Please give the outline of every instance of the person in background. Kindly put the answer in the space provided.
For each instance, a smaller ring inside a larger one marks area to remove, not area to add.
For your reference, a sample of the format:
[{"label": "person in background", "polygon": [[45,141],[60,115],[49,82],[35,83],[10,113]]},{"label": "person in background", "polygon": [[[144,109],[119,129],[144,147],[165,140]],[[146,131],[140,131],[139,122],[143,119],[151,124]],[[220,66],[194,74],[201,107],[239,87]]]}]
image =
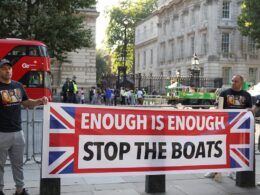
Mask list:
[{"label": "person in background", "polygon": [[85,89],[81,88],[80,93],[80,103],[83,104],[85,103],[85,95],[84,90]]},{"label": "person in background", "polygon": [[66,80],[62,88],[62,102],[67,103],[73,103],[74,95],[74,89],[72,81],[71,82],[70,78],[66,78]]},{"label": "person in background", "polygon": [[72,79],[73,89],[73,103],[77,103],[77,98],[76,100],[77,97],[78,92],[77,94],[78,91],[78,85],[76,81],[76,76],[74,75]]},{"label": "person in background", "polygon": [[[29,99],[22,84],[18,82],[12,80],[12,66],[8,60],[0,60],[0,128],[0,181],[0,195],[4,195],[3,189],[4,187],[4,166],[8,155],[10,159],[12,169],[13,177],[15,183],[16,189],[15,195],[30,195],[24,187],[23,160],[24,151],[25,145],[25,140],[21,125],[21,105],[25,107],[34,107],[43,104],[47,104],[48,98],[44,96],[44,97],[37,99]],[[16,100],[11,98],[11,96],[16,96]],[[7,97],[2,97],[5,93]],[[6,101],[10,99],[12,101]]]},{"label": "person in background", "polygon": [[143,100],[144,94],[142,90],[140,89],[138,89],[137,94],[137,99],[138,105],[143,105]]}]

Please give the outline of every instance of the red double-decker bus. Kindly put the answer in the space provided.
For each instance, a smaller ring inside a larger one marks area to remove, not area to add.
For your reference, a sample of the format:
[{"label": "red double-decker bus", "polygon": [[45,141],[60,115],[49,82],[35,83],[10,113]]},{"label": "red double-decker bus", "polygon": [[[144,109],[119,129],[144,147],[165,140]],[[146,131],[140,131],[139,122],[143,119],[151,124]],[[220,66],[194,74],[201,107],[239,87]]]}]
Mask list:
[{"label": "red double-decker bus", "polygon": [[13,75],[12,79],[21,82],[24,86],[29,97],[32,98],[39,98],[43,96],[47,96],[50,101],[52,100],[51,82],[50,69],[50,59],[47,48],[45,44],[39,41],[32,40],[10,39],[0,39],[0,59],[6,59],[10,61],[12,65],[13,71]]}]

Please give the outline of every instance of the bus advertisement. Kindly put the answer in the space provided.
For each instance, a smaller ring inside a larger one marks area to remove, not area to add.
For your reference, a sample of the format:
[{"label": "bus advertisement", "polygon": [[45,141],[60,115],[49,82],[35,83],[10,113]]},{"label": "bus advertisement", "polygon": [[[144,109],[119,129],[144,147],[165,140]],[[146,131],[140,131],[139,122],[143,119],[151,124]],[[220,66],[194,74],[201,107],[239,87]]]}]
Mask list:
[{"label": "bus advertisement", "polygon": [[48,97],[49,101],[52,101],[51,79],[50,68],[50,58],[48,54],[47,46],[43,43],[39,41],[32,40],[10,39],[0,39],[0,59],[5,59],[9,60],[12,65],[13,75],[12,79],[22,83],[25,88],[27,93],[29,97],[34,99],[44,96]]}]

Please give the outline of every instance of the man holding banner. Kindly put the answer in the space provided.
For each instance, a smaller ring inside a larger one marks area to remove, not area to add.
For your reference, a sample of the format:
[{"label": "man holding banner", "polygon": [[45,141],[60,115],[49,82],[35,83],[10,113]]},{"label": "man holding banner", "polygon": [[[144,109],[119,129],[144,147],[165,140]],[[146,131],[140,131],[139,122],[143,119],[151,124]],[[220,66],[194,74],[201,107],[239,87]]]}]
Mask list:
[{"label": "man holding banner", "polygon": [[28,107],[32,107],[43,104],[47,104],[48,100],[46,96],[39,99],[29,99],[22,84],[18,82],[11,80],[12,74],[12,66],[8,60],[0,60],[0,138],[1,136],[0,143],[0,195],[4,195],[3,189],[4,185],[4,166],[6,161],[7,155],[9,155],[14,179],[16,186],[16,190],[15,195],[28,195],[28,192],[24,189],[23,162],[23,157],[25,142],[24,136],[21,125],[21,105]]},{"label": "man holding banner", "polygon": [[[255,114],[254,115],[258,112],[260,111],[260,99],[257,99],[257,100],[255,104],[252,109],[249,110],[251,111]],[[257,185],[260,186],[260,182],[258,182]]]},{"label": "man holding banner", "polygon": [[[220,97],[224,98],[223,99],[223,109],[242,109],[251,108],[252,106],[252,104],[251,95],[247,92],[243,90],[242,89],[243,84],[244,80],[242,76],[240,75],[234,75],[232,78],[232,84],[231,88],[225,90],[220,93]],[[237,172],[235,176],[235,172],[231,172],[229,176],[233,179],[240,178],[253,174],[252,170],[247,172]],[[206,177],[215,177],[215,174],[217,173],[210,173],[206,175],[204,176]]]}]

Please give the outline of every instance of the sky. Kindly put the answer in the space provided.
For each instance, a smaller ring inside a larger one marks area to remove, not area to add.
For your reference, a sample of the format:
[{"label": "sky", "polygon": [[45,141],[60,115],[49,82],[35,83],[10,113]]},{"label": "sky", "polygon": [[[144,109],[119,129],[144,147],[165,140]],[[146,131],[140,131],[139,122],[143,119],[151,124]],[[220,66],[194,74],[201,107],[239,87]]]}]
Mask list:
[{"label": "sky", "polygon": [[97,10],[100,14],[98,18],[97,17],[96,26],[96,47],[99,48],[104,48],[104,41],[107,25],[108,27],[109,18],[106,17],[105,10],[110,8],[118,4],[119,0],[98,0],[98,2],[96,6]]}]

